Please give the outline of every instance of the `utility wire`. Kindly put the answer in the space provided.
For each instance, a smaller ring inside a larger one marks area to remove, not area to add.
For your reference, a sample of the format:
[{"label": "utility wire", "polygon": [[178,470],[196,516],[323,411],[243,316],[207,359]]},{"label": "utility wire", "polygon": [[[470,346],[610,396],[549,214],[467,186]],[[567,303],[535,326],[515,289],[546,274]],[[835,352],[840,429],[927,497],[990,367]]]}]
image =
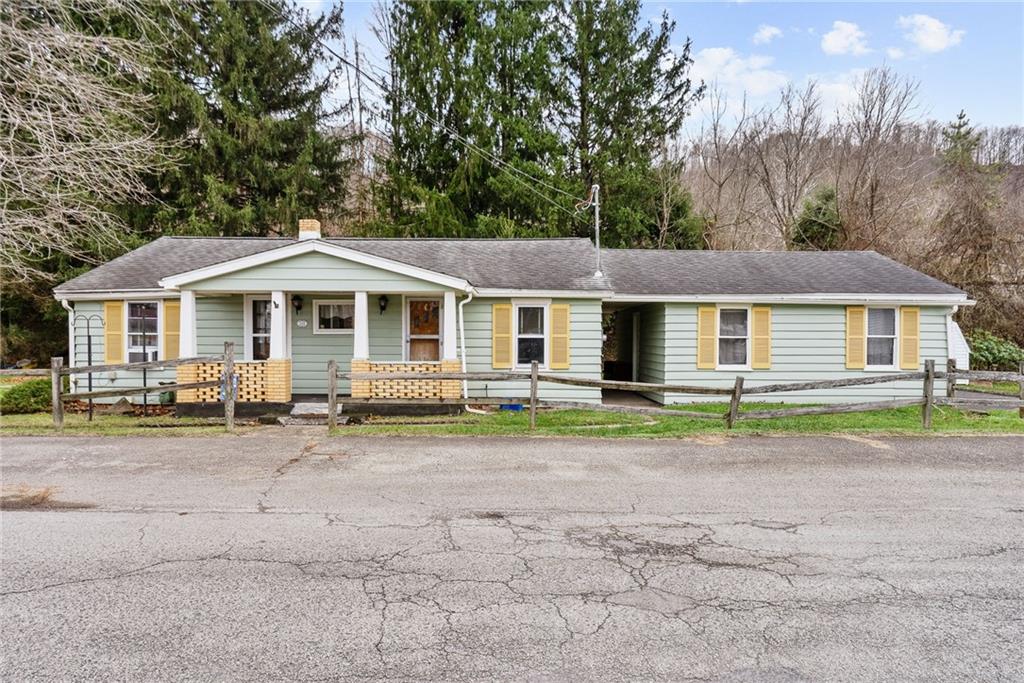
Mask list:
[{"label": "utility wire", "polygon": [[[547,183],[509,164],[486,150],[481,148],[416,105],[412,102],[408,103],[421,115],[434,125],[442,129],[469,149],[475,152],[504,170],[519,174],[536,183],[568,197],[577,202],[585,201],[568,192]],[[395,93],[382,80],[378,81],[346,57],[342,56],[323,40],[316,38],[322,48],[344,64],[369,80],[369,82],[384,94],[395,97]],[[511,175],[529,190],[575,220],[582,220],[578,212],[571,211],[516,176]],[[301,31],[306,29],[287,15],[281,16],[295,28]],[[365,60],[375,69],[383,71],[368,60]]]}]

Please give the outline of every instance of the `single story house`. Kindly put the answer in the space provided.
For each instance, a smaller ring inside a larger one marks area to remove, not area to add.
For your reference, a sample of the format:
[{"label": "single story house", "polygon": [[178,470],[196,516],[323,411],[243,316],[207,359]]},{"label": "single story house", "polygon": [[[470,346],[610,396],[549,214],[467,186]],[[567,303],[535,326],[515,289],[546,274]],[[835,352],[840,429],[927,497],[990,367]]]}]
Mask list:
[{"label": "single story house", "polygon": [[[54,288],[54,295],[69,311],[70,363],[85,366],[90,332],[93,363],[113,364],[222,353],[225,340],[237,347],[240,401],[278,403],[327,393],[327,360],[336,359],[342,371],[509,371],[528,368],[533,360],[550,372],[597,379],[611,366],[621,378],[648,383],[729,386],[742,374],[747,385],[919,371],[929,358],[942,370],[959,337],[952,316],[959,306],[972,305],[966,293],[874,252],[738,252],[596,249],[589,239],[378,239],[321,237],[318,222],[303,220],[298,238],[163,237]],[[527,397],[527,382],[411,382],[405,381],[339,382],[339,393],[365,397]],[[920,396],[920,380],[771,396],[777,401],[840,402]],[[148,371],[148,382],[201,381],[218,375],[217,363]],[[599,388],[542,383],[540,398],[600,402]],[[140,385],[140,372],[123,371],[94,376],[94,388]],[[647,397],[664,404],[714,399],[653,390]],[[180,392],[178,402],[217,401],[216,389]]]}]

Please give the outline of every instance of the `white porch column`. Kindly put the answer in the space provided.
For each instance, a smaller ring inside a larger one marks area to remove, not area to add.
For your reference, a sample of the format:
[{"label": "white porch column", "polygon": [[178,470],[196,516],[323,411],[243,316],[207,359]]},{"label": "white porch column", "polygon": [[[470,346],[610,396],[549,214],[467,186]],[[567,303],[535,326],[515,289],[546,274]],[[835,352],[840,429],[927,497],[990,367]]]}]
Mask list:
[{"label": "white porch column", "polygon": [[284,291],[272,291],[271,296],[270,347],[269,360],[276,360],[287,359],[287,322],[288,312],[287,307],[288,303]]},{"label": "white porch column", "polygon": [[361,360],[369,360],[369,353],[368,312],[368,303],[367,292],[363,291],[359,292],[354,293],[354,323],[353,358]]},{"label": "white porch column", "polygon": [[181,290],[180,294],[179,347],[179,357],[184,358],[197,356],[196,307],[196,299],[195,292],[191,290]]},{"label": "white porch column", "polygon": [[443,360],[457,360],[457,352],[456,313],[457,315],[456,297],[454,292],[449,291],[444,293],[444,297],[442,310],[443,322],[442,336],[443,342]]}]

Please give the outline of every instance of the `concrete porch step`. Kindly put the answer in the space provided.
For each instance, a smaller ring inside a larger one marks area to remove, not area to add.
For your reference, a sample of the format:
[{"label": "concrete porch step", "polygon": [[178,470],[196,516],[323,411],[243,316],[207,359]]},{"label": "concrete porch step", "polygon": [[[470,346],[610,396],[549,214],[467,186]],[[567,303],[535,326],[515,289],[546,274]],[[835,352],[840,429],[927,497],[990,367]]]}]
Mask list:
[{"label": "concrete porch step", "polygon": [[[296,402],[293,406],[288,417],[295,418],[321,418],[325,423],[328,412],[328,407],[326,402]],[[342,406],[339,402],[336,412],[339,417],[342,413]]]}]

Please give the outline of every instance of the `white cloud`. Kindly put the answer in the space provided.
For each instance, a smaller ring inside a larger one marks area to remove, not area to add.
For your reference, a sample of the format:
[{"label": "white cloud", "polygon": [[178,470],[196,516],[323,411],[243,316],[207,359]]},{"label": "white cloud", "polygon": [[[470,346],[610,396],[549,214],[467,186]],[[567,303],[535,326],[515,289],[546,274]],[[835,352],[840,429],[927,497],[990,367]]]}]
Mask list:
[{"label": "white cloud", "polygon": [[833,29],[822,36],[821,47],[826,54],[835,55],[851,54],[857,56],[866,54],[870,51],[866,43],[866,35],[856,23],[838,20],[833,22]]},{"label": "white cloud", "polygon": [[965,34],[965,30],[954,30],[950,26],[931,16],[922,14],[916,14],[909,16],[901,16],[898,22],[900,27],[909,30],[904,35],[905,39],[912,43],[923,52],[933,53],[942,51],[959,44]]},{"label": "white cloud", "polygon": [[857,88],[866,71],[862,69],[852,69],[844,72],[827,74],[809,74],[806,80],[815,80],[818,92],[821,99],[822,111],[826,118],[832,118],[836,112],[841,112],[857,98]]},{"label": "white cloud", "polygon": [[693,78],[703,80],[709,84],[715,83],[729,94],[742,96],[744,93],[755,98],[774,93],[787,83],[788,79],[784,73],[770,68],[773,62],[773,58],[761,55],[743,56],[731,48],[723,47],[704,48],[695,54],[691,71]]},{"label": "white cloud", "polygon": [[905,52],[901,49],[896,47],[889,47],[885,50],[887,55],[890,59],[897,60],[901,59],[905,56]]},{"label": "white cloud", "polygon": [[766,44],[770,42],[774,39],[782,36],[783,32],[780,28],[771,25],[763,24],[759,26],[752,39],[755,44]]}]

